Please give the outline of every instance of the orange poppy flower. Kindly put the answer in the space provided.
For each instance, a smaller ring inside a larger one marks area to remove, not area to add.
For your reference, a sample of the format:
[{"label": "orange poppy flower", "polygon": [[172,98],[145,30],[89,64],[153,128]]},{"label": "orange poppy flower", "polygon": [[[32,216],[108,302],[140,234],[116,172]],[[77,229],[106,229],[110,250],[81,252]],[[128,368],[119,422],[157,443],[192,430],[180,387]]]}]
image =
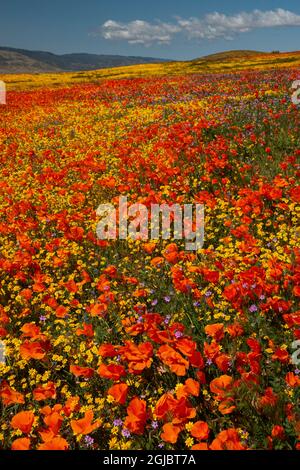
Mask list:
[{"label": "orange poppy flower", "polygon": [[176,406],[177,401],[173,396],[171,393],[167,393],[163,395],[162,395],[158,401],[157,401],[154,413],[159,420],[161,420],[165,418],[168,412]]},{"label": "orange poppy flower", "polygon": [[115,357],[118,353],[116,349],[116,347],[111,344],[104,344],[100,346],[98,351],[99,355],[105,358],[108,357]]},{"label": "orange poppy flower", "polygon": [[37,359],[39,360],[44,358],[45,356],[45,352],[40,342],[31,342],[27,340],[20,346],[20,352],[22,359],[26,360],[33,359]]},{"label": "orange poppy flower", "polygon": [[186,400],[187,399],[183,397],[176,401],[176,405],[175,406],[171,411],[173,415],[173,418],[172,423],[175,424],[179,424],[187,422],[188,420],[193,418],[196,416],[196,412],[195,408],[191,407],[189,402]]},{"label": "orange poppy flower", "polygon": [[204,360],[202,354],[198,351],[195,350],[192,354],[188,356],[189,361],[191,366],[197,368],[201,369],[204,368]]},{"label": "orange poppy flower", "polygon": [[230,336],[235,337],[237,337],[243,335],[244,331],[243,327],[238,323],[237,322],[235,323],[227,326],[227,330]]},{"label": "orange poppy flower", "polygon": [[236,408],[237,407],[233,404],[234,402],[233,398],[230,398],[230,397],[225,400],[221,402],[218,408],[221,413],[221,414],[226,415],[232,413]]},{"label": "orange poppy flower", "polygon": [[92,410],[89,410],[85,412],[84,418],[77,420],[71,420],[71,425],[74,435],[78,435],[81,434],[86,435],[92,433],[95,429],[99,428],[100,424],[101,424],[99,420],[96,420],[92,425],[93,417],[94,419],[94,414]]},{"label": "orange poppy flower", "polygon": [[72,226],[74,227],[71,227],[70,231],[67,235],[70,240],[73,240],[78,241],[82,240],[84,233],[84,231],[82,227],[76,226]]},{"label": "orange poppy flower", "polygon": [[130,373],[141,373],[145,368],[149,368],[151,366],[153,350],[152,344],[149,342],[143,343],[136,345],[132,342],[126,340],[126,346],[119,350],[123,358],[128,361],[128,369]]},{"label": "orange poppy flower", "polygon": [[162,257],[156,257],[152,259],[150,264],[155,267],[158,267],[164,263],[164,258]]},{"label": "orange poppy flower", "polygon": [[191,430],[191,435],[201,441],[202,440],[204,440],[208,439],[210,431],[208,426],[206,422],[202,421],[197,421],[193,426]]},{"label": "orange poppy flower", "polygon": [[22,332],[22,337],[27,337],[32,339],[36,339],[41,338],[39,337],[45,338],[45,335],[41,335],[41,332],[40,327],[35,324],[36,323],[30,322],[32,323],[26,323],[22,326],[21,330]]},{"label": "orange poppy flower", "polygon": [[210,388],[211,392],[215,394],[220,398],[224,397],[227,393],[230,388],[231,388],[232,382],[233,380],[231,376],[225,375],[223,375],[211,381],[210,386]]},{"label": "orange poppy flower", "polygon": [[216,342],[213,340],[210,345],[206,342],[204,342],[204,353],[207,358],[213,360],[216,358],[220,351],[220,345]]},{"label": "orange poppy flower", "polygon": [[143,244],[143,248],[147,254],[152,254],[156,247],[156,244],[152,242],[153,243],[149,242]]},{"label": "orange poppy flower", "polygon": [[237,295],[237,290],[235,286],[231,285],[227,286],[226,286],[223,292],[223,296],[229,301],[231,301],[235,299]]},{"label": "orange poppy flower", "polygon": [[22,404],[25,402],[23,394],[20,393],[12,389],[7,383],[3,383],[1,388],[0,391],[0,396],[2,400],[4,405],[17,404]]},{"label": "orange poppy flower", "polygon": [[62,305],[61,305],[57,307],[55,311],[55,314],[57,318],[65,318],[67,316],[68,312],[68,308]]},{"label": "orange poppy flower", "polygon": [[270,407],[275,406],[278,400],[278,396],[274,393],[272,388],[270,387],[269,387],[265,390],[265,394],[259,399],[259,402],[260,406],[265,407]]},{"label": "orange poppy flower", "polygon": [[94,370],[90,368],[86,367],[83,367],[75,365],[71,365],[70,368],[70,372],[74,374],[75,376],[80,377],[89,378],[93,376],[94,372]]},{"label": "orange poppy flower", "polygon": [[164,441],[169,443],[174,444],[177,442],[179,434],[181,431],[181,427],[173,425],[172,423],[166,423],[163,427],[163,431],[161,435],[161,439]]},{"label": "orange poppy flower", "polygon": [[98,370],[98,375],[99,373],[100,377],[110,379],[114,381],[118,381],[121,377],[126,375],[126,373],[124,367],[120,365],[112,364],[109,365],[101,364]]},{"label": "orange poppy flower", "polygon": [[68,450],[69,444],[68,446],[68,442],[63,438],[58,436],[56,437],[55,437],[51,440],[39,445],[38,450],[51,450],[49,451],[56,450],[63,451]]},{"label": "orange poppy flower", "polygon": [[300,311],[298,311],[291,314],[287,314],[283,315],[283,318],[284,320],[290,328],[294,326],[300,326]]},{"label": "orange poppy flower", "polygon": [[196,444],[192,446],[191,450],[202,451],[208,451],[209,449],[208,444],[206,443],[198,443],[200,444]]},{"label": "orange poppy flower", "polygon": [[299,377],[292,372],[290,372],[286,375],[285,379],[287,383],[290,387],[295,387],[300,386],[300,377]]},{"label": "orange poppy flower", "polygon": [[170,243],[166,248],[163,253],[164,258],[169,262],[169,263],[174,264],[178,261],[179,258],[178,247],[175,243]]},{"label": "orange poppy flower", "polygon": [[27,288],[20,290],[20,294],[24,299],[29,300],[32,296],[33,295],[31,289]]},{"label": "orange poppy flower", "polygon": [[88,337],[91,338],[95,335],[94,334],[93,326],[90,324],[83,323],[83,328],[78,328],[76,331],[76,335],[78,336],[83,335]]},{"label": "orange poppy flower", "polygon": [[274,425],[272,429],[272,430],[271,434],[273,438],[280,439],[280,440],[284,439],[285,435],[285,431],[283,427],[283,426],[278,425]]},{"label": "orange poppy flower", "polygon": [[103,270],[103,273],[111,277],[111,278],[115,278],[116,277],[118,272],[116,266],[110,265],[112,266],[109,266]]},{"label": "orange poppy flower", "polygon": [[47,442],[52,440],[55,436],[56,438],[57,433],[55,433],[49,428],[45,429],[43,429],[39,431],[39,433],[43,442]]},{"label": "orange poppy flower", "polygon": [[32,289],[35,293],[36,292],[40,293],[45,291],[46,289],[46,287],[44,283],[40,282],[35,282],[32,287]]},{"label": "orange poppy flower", "polygon": [[57,411],[53,410],[51,413],[46,416],[45,415],[44,421],[45,423],[48,427],[53,433],[55,435],[57,435],[60,429],[63,422],[63,418],[61,416]]},{"label": "orange poppy flower", "polygon": [[103,314],[107,309],[107,305],[103,303],[96,302],[89,308],[92,317],[97,316],[99,316]]},{"label": "orange poppy flower", "polygon": [[28,438],[19,438],[15,440],[14,440],[11,447],[11,450],[18,451],[18,450],[21,451],[29,450],[30,448],[30,439]]},{"label": "orange poppy flower", "polygon": [[293,293],[296,297],[300,297],[300,286],[295,286],[293,289]]},{"label": "orange poppy flower", "polygon": [[56,397],[56,393],[55,384],[52,382],[48,382],[48,383],[34,389],[33,392],[34,399],[37,401],[45,400],[49,398],[54,398]]},{"label": "orange poppy flower", "polygon": [[205,333],[213,338],[218,342],[222,340],[224,336],[224,324],[222,323],[214,323],[216,324],[207,325],[205,328]]},{"label": "orange poppy flower", "polygon": [[216,438],[212,443],[210,446],[210,449],[219,451],[222,450],[246,450],[246,447],[241,444],[240,440],[239,435],[236,429],[232,428],[229,429],[221,432],[220,432]]},{"label": "orange poppy flower", "polygon": [[290,357],[288,351],[284,349],[278,348],[277,348],[272,356],[273,361],[274,360],[277,360],[281,362],[282,363],[286,363],[289,361]]},{"label": "orange poppy flower", "polygon": [[48,405],[41,408],[40,410],[43,415],[47,416],[54,412],[60,412],[62,410],[62,406],[61,404],[57,404],[52,407],[54,408],[52,408]]},{"label": "orange poppy flower", "polygon": [[230,366],[230,356],[229,356],[225,354],[220,354],[217,358],[216,356],[215,362],[217,366],[220,370],[221,371],[225,373],[227,372]]},{"label": "orange poppy flower", "polygon": [[193,356],[197,348],[197,346],[195,342],[187,338],[180,338],[176,343],[176,349],[180,351],[181,353],[185,355],[189,358]]},{"label": "orange poppy flower", "polygon": [[133,433],[139,435],[143,434],[147,418],[146,406],[146,402],[137,397],[136,397],[131,400],[129,405],[127,409],[127,416],[124,422],[124,427]]},{"label": "orange poppy flower", "polygon": [[116,384],[109,388],[109,389],[107,393],[114,398],[116,402],[120,404],[124,404],[126,401],[127,396],[129,387],[124,383],[119,383],[121,384]]},{"label": "orange poppy flower", "polygon": [[189,362],[185,359],[184,359],[182,355],[177,352],[171,347],[168,345],[163,345],[158,349],[157,355],[161,361],[165,364],[170,367],[171,371],[175,373],[178,376],[182,376],[186,375],[187,370],[189,366]]},{"label": "orange poppy flower", "polygon": [[193,379],[189,378],[185,382],[184,386],[179,388],[177,392],[176,391],[176,395],[178,399],[182,397],[195,396],[195,397],[199,396],[200,390],[200,383],[197,381]]},{"label": "orange poppy flower", "polygon": [[76,293],[78,291],[78,287],[74,280],[70,280],[68,281],[63,284],[69,292]]},{"label": "orange poppy flower", "polygon": [[33,412],[31,411],[22,411],[18,413],[17,413],[12,419],[10,423],[13,428],[21,431],[26,434],[29,434],[31,431],[35,416]]}]

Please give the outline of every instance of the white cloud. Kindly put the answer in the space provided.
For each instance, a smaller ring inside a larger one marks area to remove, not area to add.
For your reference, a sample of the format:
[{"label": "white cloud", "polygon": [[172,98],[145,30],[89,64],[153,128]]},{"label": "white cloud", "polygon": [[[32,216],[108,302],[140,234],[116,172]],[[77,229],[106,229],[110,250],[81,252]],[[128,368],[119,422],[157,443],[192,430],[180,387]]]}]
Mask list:
[{"label": "white cloud", "polygon": [[193,18],[186,20],[178,19],[178,23],[182,26],[182,30],[187,33],[189,38],[209,39],[222,38],[228,39],[233,37],[236,33],[244,33],[257,28],[266,28],[284,26],[300,26],[300,16],[292,12],[281,9],[266,11],[255,10],[249,13],[244,12],[233,15],[227,15],[216,12],[205,16],[201,19]]},{"label": "white cloud", "polygon": [[106,40],[125,40],[131,44],[136,44],[151,45],[152,43],[165,44],[169,44],[176,35],[182,34],[189,39],[213,39],[222,38],[227,40],[231,39],[237,34],[244,33],[259,28],[266,28],[288,26],[300,26],[300,16],[290,11],[279,8],[280,9],[266,11],[254,10],[251,12],[243,12],[232,15],[223,14],[216,12],[197,18],[192,17],[187,19],[177,18],[171,23],[157,21],[152,23],[141,20],[136,20],[126,23],[119,22],[112,20],[107,21],[100,27],[100,33]]},{"label": "white cloud", "polygon": [[149,45],[152,43],[157,43],[161,44],[170,42],[174,34],[181,32],[179,25],[160,22],[156,24],[152,24],[142,20],[136,20],[128,23],[124,23],[108,20],[102,25],[101,30],[102,36],[106,39],[112,40],[117,39],[122,39],[127,41],[131,44],[140,44]]}]

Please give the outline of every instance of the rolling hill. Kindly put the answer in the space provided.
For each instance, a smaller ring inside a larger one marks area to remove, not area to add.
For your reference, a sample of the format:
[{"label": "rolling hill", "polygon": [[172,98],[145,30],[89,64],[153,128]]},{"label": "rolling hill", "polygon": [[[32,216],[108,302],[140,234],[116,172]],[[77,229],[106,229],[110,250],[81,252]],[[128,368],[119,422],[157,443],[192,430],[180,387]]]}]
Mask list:
[{"label": "rolling hill", "polygon": [[229,50],[204,56],[199,59],[199,58],[194,60],[196,61],[200,60],[213,61],[222,61],[230,59],[247,58],[255,57],[256,56],[268,54],[267,52],[256,51],[252,50]]},{"label": "rolling hill", "polygon": [[165,59],[115,55],[102,55],[83,53],[76,53],[59,55],[48,52],[40,51],[33,51],[22,49],[18,49],[6,47],[0,47],[0,73],[6,74],[9,73],[34,73],[84,71],[131,65],[169,62]]},{"label": "rolling hill", "polygon": [[[121,66],[107,67],[95,70],[86,70],[65,72],[53,70],[56,64],[48,64],[47,67],[53,67],[50,71],[44,74],[42,69],[40,73],[27,72],[18,74],[10,72],[2,73],[0,65],[0,79],[6,83],[8,90],[13,90],[46,87],[53,87],[83,83],[97,83],[103,80],[110,79],[127,79],[141,77],[194,74],[234,73],[238,73],[242,71],[247,71],[289,68],[295,72],[297,78],[300,68],[300,51],[290,52],[277,52],[267,53],[247,51],[228,51],[221,53],[196,59],[191,61],[173,62],[149,63]],[[30,58],[33,67],[37,66],[36,59]],[[44,66],[44,62],[40,61]]]}]

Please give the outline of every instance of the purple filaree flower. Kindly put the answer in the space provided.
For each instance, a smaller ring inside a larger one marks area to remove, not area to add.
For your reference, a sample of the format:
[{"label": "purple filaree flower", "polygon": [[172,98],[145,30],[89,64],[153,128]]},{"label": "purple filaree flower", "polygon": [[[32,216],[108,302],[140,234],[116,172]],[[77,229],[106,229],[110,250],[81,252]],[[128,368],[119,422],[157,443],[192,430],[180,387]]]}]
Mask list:
[{"label": "purple filaree flower", "polygon": [[258,309],[256,305],[254,304],[250,306],[249,311],[252,313],[257,312]]},{"label": "purple filaree flower", "polygon": [[258,298],[261,300],[265,300],[265,295],[262,295]]},{"label": "purple filaree flower", "polygon": [[179,331],[176,331],[175,334],[175,338],[178,339],[182,337],[183,335],[183,333]]},{"label": "purple filaree flower", "polygon": [[153,429],[157,429],[159,425],[157,421],[152,421],[151,425]]},{"label": "purple filaree flower", "polygon": [[168,296],[165,296],[164,299],[166,303],[169,303],[171,300],[172,299]]},{"label": "purple filaree flower", "polygon": [[116,419],[113,421],[113,425],[117,427],[118,427],[123,425],[123,421],[120,419]]},{"label": "purple filaree flower", "polygon": [[46,320],[46,316],[42,315],[41,315],[39,319],[41,322],[45,322]]},{"label": "purple filaree flower", "polygon": [[151,304],[152,306],[156,306],[158,302],[158,300],[156,299],[154,299]]},{"label": "purple filaree flower", "polygon": [[298,375],[300,374],[300,370],[298,368],[297,369],[296,368],[294,372],[297,376]]},{"label": "purple filaree flower", "polygon": [[213,363],[211,359],[209,359],[206,361],[206,365],[210,365],[209,366]]},{"label": "purple filaree flower", "polygon": [[159,443],[161,444],[158,444],[159,449],[160,448],[164,448],[164,444],[163,443]]},{"label": "purple filaree flower", "polygon": [[85,442],[88,446],[92,446],[94,443],[94,439],[90,436],[86,435],[88,436],[85,436]]},{"label": "purple filaree flower", "polygon": [[164,322],[167,326],[169,322],[171,318],[171,316],[169,315],[167,315],[164,321]]},{"label": "purple filaree flower", "polygon": [[213,294],[212,293],[211,291],[207,291],[205,294],[205,297],[209,297]]},{"label": "purple filaree flower", "polygon": [[131,435],[129,430],[125,429],[122,430],[122,435],[127,438],[129,438]]}]

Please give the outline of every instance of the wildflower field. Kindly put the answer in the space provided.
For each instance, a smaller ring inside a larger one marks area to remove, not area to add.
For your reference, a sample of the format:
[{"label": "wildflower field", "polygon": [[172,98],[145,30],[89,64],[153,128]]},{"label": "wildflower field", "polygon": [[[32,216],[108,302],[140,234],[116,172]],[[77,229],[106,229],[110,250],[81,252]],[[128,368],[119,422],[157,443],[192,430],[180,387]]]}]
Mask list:
[{"label": "wildflower field", "polygon": [[[211,73],[181,72],[115,79],[95,76],[95,71],[80,79],[57,75],[57,82],[43,87],[43,76],[31,77],[39,86],[29,86],[27,78],[8,79],[7,106],[0,106],[0,337],[5,345],[5,362],[0,365],[0,448],[5,449],[69,450],[78,449],[180,449],[207,450],[300,449],[300,354],[293,360],[295,341],[300,341],[300,223],[300,108],[291,102],[291,83],[299,77],[299,69],[291,67],[222,71],[220,66]],[[205,204],[205,244],[199,252],[187,252],[182,240],[99,240],[96,235],[97,218],[96,210],[100,203],[117,203],[120,194],[127,197],[130,203]]]}]

